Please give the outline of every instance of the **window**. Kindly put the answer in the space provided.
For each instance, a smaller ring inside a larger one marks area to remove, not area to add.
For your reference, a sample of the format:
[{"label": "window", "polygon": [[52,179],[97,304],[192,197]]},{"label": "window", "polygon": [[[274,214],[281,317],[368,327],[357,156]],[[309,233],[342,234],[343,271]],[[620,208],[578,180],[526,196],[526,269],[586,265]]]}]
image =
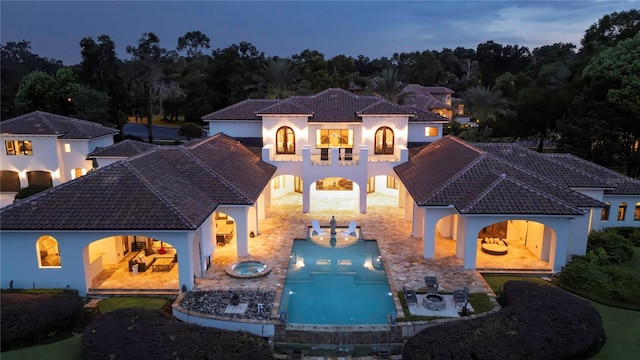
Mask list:
[{"label": "window", "polygon": [[425,136],[432,137],[438,136],[438,128],[436,127],[426,127],[425,130]]},{"label": "window", "polygon": [[623,221],[625,220],[627,204],[626,202],[623,202],[619,204],[617,219],[619,221]]},{"label": "window", "polygon": [[276,154],[295,154],[295,136],[293,130],[289,127],[284,126],[278,129],[276,133]]},{"label": "window", "polygon": [[32,145],[31,141],[7,140],[9,141],[5,141],[6,155],[33,155],[32,149]]},{"label": "window", "polygon": [[370,177],[367,182],[367,194],[375,192],[375,177]]},{"label": "window", "polygon": [[376,131],[375,136],[375,147],[374,154],[380,155],[389,154],[394,154],[394,135],[392,130],[388,127],[382,127]]},{"label": "window", "polygon": [[316,129],[316,148],[353,148],[354,144],[353,135],[353,129]]},{"label": "window", "polygon": [[60,267],[61,265],[59,249],[57,240],[50,236],[46,235],[40,237],[37,242],[37,250],[39,262],[41,267]]},{"label": "window", "polygon": [[607,221],[609,220],[610,204],[609,202],[606,202],[606,204],[601,213],[601,221]]},{"label": "window", "polygon": [[634,221],[640,221],[640,202],[636,203],[634,214]]},{"label": "window", "polygon": [[28,171],[27,174],[28,185],[40,185],[48,187],[52,187],[53,186],[51,173],[47,171]]},{"label": "window", "polygon": [[71,152],[71,147],[69,143],[65,143],[64,146],[64,152],[67,153]]},{"label": "window", "polygon": [[286,184],[286,177],[285,175],[281,175],[274,178],[274,190],[285,188]]},{"label": "window", "polygon": [[395,177],[391,176],[387,176],[387,188],[392,189],[398,189],[399,187],[398,183]]},{"label": "window", "polygon": [[74,179],[75,179],[82,176],[86,174],[86,171],[82,168],[76,168],[71,170],[71,178]]}]

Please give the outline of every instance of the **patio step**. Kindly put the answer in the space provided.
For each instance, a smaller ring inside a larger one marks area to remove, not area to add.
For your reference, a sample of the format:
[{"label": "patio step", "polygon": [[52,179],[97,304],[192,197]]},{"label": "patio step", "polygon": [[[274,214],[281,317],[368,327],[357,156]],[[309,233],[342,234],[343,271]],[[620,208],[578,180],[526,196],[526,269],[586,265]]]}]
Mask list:
[{"label": "patio step", "polygon": [[115,296],[113,295],[122,296],[128,296],[163,295],[177,295],[180,293],[179,289],[130,289],[116,288],[112,289],[104,288],[99,289],[97,288],[90,288],[87,293],[87,298],[96,297]]}]

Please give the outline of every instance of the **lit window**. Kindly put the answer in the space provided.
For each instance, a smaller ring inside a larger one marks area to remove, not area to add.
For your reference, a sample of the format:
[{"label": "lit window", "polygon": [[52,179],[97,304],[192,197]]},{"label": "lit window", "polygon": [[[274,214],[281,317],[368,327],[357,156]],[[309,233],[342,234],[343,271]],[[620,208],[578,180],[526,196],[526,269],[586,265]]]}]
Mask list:
[{"label": "lit window", "polygon": [[438,128],[436,127],[426,127],[425,130],[425,136],[433,137],[438,136]]},{"label": "lit window", "polygon": [[58,241],[50,236],[46,235],[40,237],[37,242],[38,259],[41,267],[60,267],[61,264],[58,243]]},{"label": "lit window", "polygon": [[67,153],[71,152],[71,147],[69,143],[65,143],[64,146],[64,151]]},{"label": "lit window", "polygon": [[608,221],[609,219],[610,205],[611,204],[607,202],[605,206],[602,210],[601,215],[601,221]]},{"label": "lit window", "polygon": [[634,214],[634,221],[640,221],[640,202],[636,203]]},{"label": "lit window", "polygon": [[316,147],[321,149],[326,148],[354,148],[354,138],[353,129],[316,129]]},{"label": "lit window", "polygon": [[391,128],[385,126],[378,129],[375,134],[375,143],[374,154],[378,155],[393,154],[394,152],[394,134]]},{"label": "lit window", "polygon": [[618,213],[617,220],[620,221],[625,221],[627,203],[625,202],[621,202],[618,209]]},{"label": "lit window", "polygon": [[9,140],[10,141],[5,141],[6,155],[33,155],[32,149],[32,145],[31,141],[27,141]]},{"label": "lit window", "polygon": [[82,168],[76,168],[71,170],[71,175],[72,179],[75,179],[82,176],[86,174],[86,171]]}]

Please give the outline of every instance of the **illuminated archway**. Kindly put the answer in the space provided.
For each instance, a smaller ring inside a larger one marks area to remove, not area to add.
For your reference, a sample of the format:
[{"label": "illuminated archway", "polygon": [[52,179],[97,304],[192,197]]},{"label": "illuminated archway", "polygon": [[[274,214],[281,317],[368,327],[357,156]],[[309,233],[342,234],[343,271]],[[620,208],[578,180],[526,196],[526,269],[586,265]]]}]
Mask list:
[{"label": "illuminated archway", "polygon": [[42,235],[37,241],[36,246],[38,261],[40,267],[61,267],[61,260],[58,242],[54,237],[47,235]]}]

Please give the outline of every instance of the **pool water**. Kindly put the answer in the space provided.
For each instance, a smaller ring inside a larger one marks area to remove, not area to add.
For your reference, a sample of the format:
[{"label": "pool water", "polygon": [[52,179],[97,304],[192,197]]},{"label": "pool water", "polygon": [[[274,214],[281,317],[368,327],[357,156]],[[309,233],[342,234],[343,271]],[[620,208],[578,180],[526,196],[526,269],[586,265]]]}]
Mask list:
[{"label": "pool water", "polygon": [[258,262],[242,262],[233,266],[233,270],[238,274],[243,275],[247,275],[260,273],[265,270],[265,264]]},{"label": "pool water", "polygon": [[337,248],[327,248],[306,240],[294,240],[281,300],[280,312],[286,311],[288,323],[297,324],[334,325],[375,325],[388,324],[389,313],[395,313],[395,305],[376,241],[368,240],[361,240],[347,247]]}]

